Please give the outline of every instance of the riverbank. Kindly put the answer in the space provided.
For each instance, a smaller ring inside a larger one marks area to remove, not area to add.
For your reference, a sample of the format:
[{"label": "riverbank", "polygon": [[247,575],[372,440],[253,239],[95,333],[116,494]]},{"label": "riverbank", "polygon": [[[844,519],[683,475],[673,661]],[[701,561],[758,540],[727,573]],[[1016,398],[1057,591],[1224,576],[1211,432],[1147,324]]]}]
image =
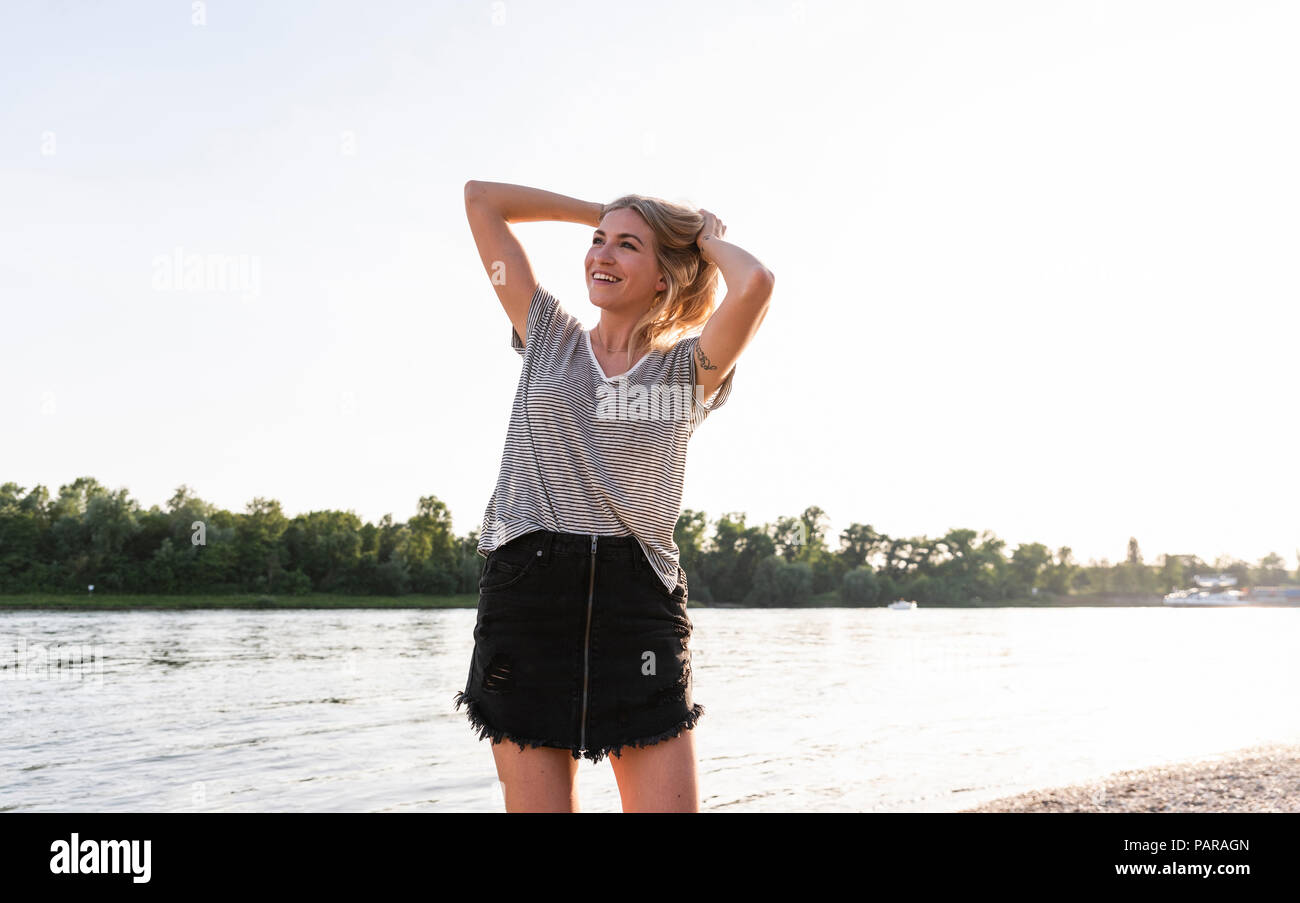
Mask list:
[{"label": "riverbank", "polygon": [[33,610],[42,611],[203,610],[218,609],[261,610],[338,609],[410,609],[476,608],[478,601],[477,593],[445,596],[423,595],[385,596],[362,596],[316,593],[297,596],[275,596],[260,594],[160,595],[140,594],[35,594],[0,595],[0,611]]},{"label": "riverbank", "polygon": [[1200,758],[1119,772],[1093,782],[1033,791],[988,802],[963,812],[1141,812],[1145,813],[1202,812],[1300,812],[1300,744],[1263,744]]},{"label": "riverbank", "polygon": [[[281,609],[412,609],[477,608],[478,592],[442,596],[414,594],[391,596],[312,593],[303,595],[225,594],[168,595],[164,594],[115,594],[93,593],[37,593],[0,595],[0,610],[75,611],[132,610]],[[1142,599],[1102,599],[1098,597],[1040,597],[987,603],[923,603],[919,608],[1073,607],[1078,606],[1113,607],[1138,607],[1161,603]],[[724,601],[712,603],[691,599],[688,604],[691,608],[789,608],[887,608],[885,604],[866,606],[851,605],[841,601],[837,593],[827,592],[813,597],[796,606],[760,606]]]}]

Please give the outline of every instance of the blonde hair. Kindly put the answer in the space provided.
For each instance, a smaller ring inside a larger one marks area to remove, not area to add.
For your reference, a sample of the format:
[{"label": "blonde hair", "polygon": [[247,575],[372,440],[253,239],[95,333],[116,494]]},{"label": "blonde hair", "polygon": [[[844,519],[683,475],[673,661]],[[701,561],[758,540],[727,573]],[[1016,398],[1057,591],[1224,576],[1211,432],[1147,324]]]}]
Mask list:
[{"label": "blonde hair", "polygon": [[637,194],[628,194],[602,206],[601,219],[615,209],[627,208],[636,211],[650,228],[653,235],[657,266],[663,274],[668,289],[656,292],[654,302],[634,327],[628,346],[627,366],[632,366],[634,349],[643,354],[650,350],[666,351],[706,322],[715,310],[719,271],[716,265],[705,260],[694,242],[705,222],[703,214],[685,205]]}]

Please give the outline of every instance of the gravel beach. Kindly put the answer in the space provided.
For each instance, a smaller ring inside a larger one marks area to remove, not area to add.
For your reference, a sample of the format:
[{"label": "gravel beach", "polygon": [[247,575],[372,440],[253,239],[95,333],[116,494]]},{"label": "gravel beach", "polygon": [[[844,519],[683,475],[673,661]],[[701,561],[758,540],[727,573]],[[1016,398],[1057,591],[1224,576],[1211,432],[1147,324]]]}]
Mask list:
[{"label": "gravel beach", "polygon": [[1205,757],[1112,774],[1095,782],[1033,791],[996,800],[960,812],[1300,812],[1300,745],[1265,744]]}]

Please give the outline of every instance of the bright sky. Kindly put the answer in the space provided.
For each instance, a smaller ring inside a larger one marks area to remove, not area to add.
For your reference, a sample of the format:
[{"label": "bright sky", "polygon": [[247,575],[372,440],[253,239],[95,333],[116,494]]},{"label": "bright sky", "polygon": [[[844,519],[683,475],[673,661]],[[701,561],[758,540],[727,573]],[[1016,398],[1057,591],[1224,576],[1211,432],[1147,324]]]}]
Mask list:
[{"label": "bright sky", "polygon": [[[0,35],[0,281],[5,339],[0,357],[0,480],[56,488],[84,474],[161,506],[180,483],[236,512],[256,495],[279,498],[289,514],[329,508],[406,520],[427,493],[448,503],[460,535],[478,526],[495,481],[520,361],[465,222],[461,190],[466,179],[517,182],[601,202],[632,191],[709,207],[778,278],[770,315],[737,366],[732,398],[692,438],[683,506],[768,522],[818,504],[830,514],[832,538],[854,521],[894,535],[940,535],[953,526],[992,530],[1007,541],[1071,545],[1077,558],[1122,559],[1132,535],[1150,563],[1162,552],[1294,559],[1300,540],[1295,434],[1300,119],[1295,116],[1300,6],[1283,2],[772,2],[616,4],[607,2],[261,3],[225,1],[194,5],[176,3],[6,3]],[[515,225],[540,281],[589,327],[597,321],[581,273],[591,230],[571,223]],[[174,254],[244,255],[249,291],[167,288]]]}]

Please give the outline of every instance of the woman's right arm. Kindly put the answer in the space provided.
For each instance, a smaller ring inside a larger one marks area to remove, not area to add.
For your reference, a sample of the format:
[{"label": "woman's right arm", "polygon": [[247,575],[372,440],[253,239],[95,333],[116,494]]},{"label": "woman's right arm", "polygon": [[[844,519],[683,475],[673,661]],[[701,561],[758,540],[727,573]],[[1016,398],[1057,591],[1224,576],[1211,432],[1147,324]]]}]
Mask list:
[{"label": "woman's right arm", "polygon": [[598,226],[603,205],[535,188],[515,184],[469,180],[464,189],[466,213],[481,259],[499,299],[518,335],[527,343],[526,329],[530,302],[537,289],[537,282],[523,248],[509,227],[509,222],[560,221]]}]

